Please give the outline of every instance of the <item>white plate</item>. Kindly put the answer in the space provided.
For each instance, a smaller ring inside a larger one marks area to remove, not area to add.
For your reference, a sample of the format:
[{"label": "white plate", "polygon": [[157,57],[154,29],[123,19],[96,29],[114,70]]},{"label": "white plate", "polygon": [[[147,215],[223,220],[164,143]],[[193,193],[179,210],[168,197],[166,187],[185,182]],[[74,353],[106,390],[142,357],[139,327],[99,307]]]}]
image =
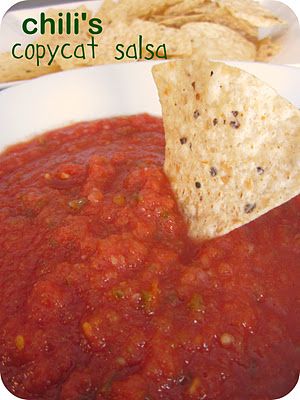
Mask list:
[{"label": "white plate", "polygon": [[[279,34],[280,38],[281,49],[280,53],[273,58],[272,62],[280,64],[300,64],[300,26],[295,12],[288,6],[283,3],[287,0],[278,1],[274,0],[258,0],[262,5],[273,12],[277,16],[287,21],[288,25],[287,29],[280,27],[274,30],[266,29],[260,31],[260,37]],[[21,43],[25,45],[32,42],[38,35],[25,35],[21,28],[23,19],[30,17],[37,18],[40,13],[51,6],[51,0],[48,7],[34,7],[34,1],[31,1],[29,5],[24,4],[24,8],[10,11],[5,15],[1,24],[0,39],[0,52],[10,51],[14,43]],[[94,14],[101,6],[103,0],[96,0],[72,2],[62,1],[60,5],[52,8],[66,8],[70,9],[75,8],[81,5],[85,5]],[[0,83],[0,90],[20,83],[20,81],[15,82]]]},{"label": "white plate", "polygon": [[[161,109],[156,88],[150,71],[155,62],[139,62],[135,63],[87,68],[54,74],[36,79],[0,92],[0,150],[11,144],[27,139],[32,135],[80,121],[122,115],[127,115],[147,112],[154,115],[161,115]],[[300,86],[300,69],[296,68],[256,63],[230,63],[256,75],[270,84],[283,96],[300,108],[300,94],[298,90]],[[0,400],[12,400],[17,398],[7,391],[0,379]],[[285,399],[294,400],[299,398],[296,392]]]}]

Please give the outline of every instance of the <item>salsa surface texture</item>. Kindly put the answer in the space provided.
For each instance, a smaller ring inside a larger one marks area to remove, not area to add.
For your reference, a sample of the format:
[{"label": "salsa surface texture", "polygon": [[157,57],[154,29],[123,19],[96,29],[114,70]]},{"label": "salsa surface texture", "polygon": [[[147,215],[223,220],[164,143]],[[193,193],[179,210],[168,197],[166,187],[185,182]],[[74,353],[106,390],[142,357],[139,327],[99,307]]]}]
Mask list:
[{"label": "salsa surface texture", "polygon": [[146,115],[139,115],[79,124],[42,135],[27,143],[14,146],[0,156],[0,372],[7,387],[15,394],[26,399],[55,400],[267,400],[286,395],[296,383],[300,364],[300,197],[296,198],[253,222],[219,239],[204,243],[193,242],[187,236],[187,229],[163,171],[164,139],[162,120]]}]

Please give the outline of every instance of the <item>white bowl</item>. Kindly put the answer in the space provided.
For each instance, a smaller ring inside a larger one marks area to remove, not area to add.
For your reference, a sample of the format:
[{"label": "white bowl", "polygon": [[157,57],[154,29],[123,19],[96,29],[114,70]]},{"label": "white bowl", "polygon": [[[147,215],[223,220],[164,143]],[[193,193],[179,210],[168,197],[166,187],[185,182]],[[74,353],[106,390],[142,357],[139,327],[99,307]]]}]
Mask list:
[{"label": "white bowl", "polygon": [[[7,89],[0,92],[0,150],[11,144],[25,140],[33,135],[80,121],[122,115],[136,114],[146,112],[155,115],[161,115],[161,109],[156,89],[151,72],[152,67],[156,62],[139,62],[137,63],[107,65],[80,69],[44,76]],[[279,93],[300,108],[300,68],[290,67],[259,63],[229,62],[228,64],[244,69],[260,78],[275,88]]]},{"label": "white bowl", "polygon": [[[33,135],[80,121],[85,121],[107,117],[142,113],[146,112],[155,115],[161,115],[161,109],[156,87],[151,74],[151,68],[156,62],[140,62],[127,64],[111,65],[74,70],[45,76],[5,90],[0,93],[0,150],[19,141],[24,141]],[[300,69],[269,64],[233,62],[231,64],[254,74],[271,85],[283,96],[300,108]],[[12,400],[17,398],[9,393],[0,380],[0,400]],[[299,400],[299,389],[295,389],[285,400]]]}]

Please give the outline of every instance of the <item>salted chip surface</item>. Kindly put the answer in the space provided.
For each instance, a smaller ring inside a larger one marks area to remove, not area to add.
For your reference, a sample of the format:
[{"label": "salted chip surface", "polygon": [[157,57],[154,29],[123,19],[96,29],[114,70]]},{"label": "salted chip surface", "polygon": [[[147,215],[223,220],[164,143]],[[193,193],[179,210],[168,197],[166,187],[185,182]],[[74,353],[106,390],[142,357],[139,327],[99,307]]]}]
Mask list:
[{"label": "salted chip surface", "polygon": [[254,61],[256,57],[256,46],[237,32],[222,25],[206,22],[193,23],[185,24],[181,29],[182,31],[187,33],[191,39],[192,45],[193,55],[196,54],[210,59],[221,60],[241,60]]},{"label": "salted chip surface", "polygon": [[181,60],[158,65],[153,68],[153,74],[157,85],[162,106],[166,138],[165,171],[168,176],[179,205],[188,223],[190,236],[201,239],[210,239],[227,233],[238,227],[247,223],[296,196],[300,193],[300,111],[286,100],[278,95],[274,89],[248,73],[221,63],[192,60],[188,62]]}]

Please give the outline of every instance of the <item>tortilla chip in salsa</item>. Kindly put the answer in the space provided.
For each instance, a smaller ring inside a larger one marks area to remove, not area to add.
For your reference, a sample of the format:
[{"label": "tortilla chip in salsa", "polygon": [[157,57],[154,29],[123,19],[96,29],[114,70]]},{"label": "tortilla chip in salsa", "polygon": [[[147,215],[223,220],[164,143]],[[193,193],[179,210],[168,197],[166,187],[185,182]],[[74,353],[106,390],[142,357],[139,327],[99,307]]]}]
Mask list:
[{"label": "tortilla chip in salsa", "polygon": [[177,61],[157,65],[152,69],[158,88],[163,111],[163,115],[166,138],[166,155],[164,169],[170,181],[180,206],[189,225],[189,233],[193,238],[208,239],[223,235],[247,223],[296,196],[300,191],[300,111],[286,100],[278,95],[275,90],[255,77],[239,69],[220,63],[192,60],[191,62]]}]

